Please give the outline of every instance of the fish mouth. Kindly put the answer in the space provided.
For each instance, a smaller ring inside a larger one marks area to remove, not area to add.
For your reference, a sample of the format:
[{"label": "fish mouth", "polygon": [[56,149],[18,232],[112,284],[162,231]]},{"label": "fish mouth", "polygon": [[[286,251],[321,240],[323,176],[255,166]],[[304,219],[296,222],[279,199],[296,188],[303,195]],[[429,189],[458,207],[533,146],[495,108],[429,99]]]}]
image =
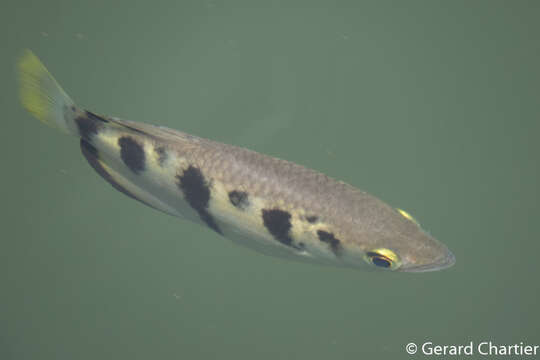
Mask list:
[{"label": "fish mouth", "polygon": [[405,272],[423,272],[436,271],[448,268],[454,265],[456,261],[455,257],[452,252],[448,250],[444,256],[431,263],[416,266],[406,267],[398,270]]}]

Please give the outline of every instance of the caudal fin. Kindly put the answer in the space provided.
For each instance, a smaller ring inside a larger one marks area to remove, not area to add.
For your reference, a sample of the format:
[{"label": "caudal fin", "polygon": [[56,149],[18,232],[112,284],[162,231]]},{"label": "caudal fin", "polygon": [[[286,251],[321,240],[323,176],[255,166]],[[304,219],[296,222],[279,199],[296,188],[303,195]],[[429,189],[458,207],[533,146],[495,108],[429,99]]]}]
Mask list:
[{"label": "caudal fin", "polygon": [[18,65],[20,90],[20,98],[23,105],[31,114],[41,121],[52,127],[56,128],[67,134],[74,134],[73,119],[78,110],[74,103],[48,71],[38,58],[29,50],[25,50],[17,65]]}]

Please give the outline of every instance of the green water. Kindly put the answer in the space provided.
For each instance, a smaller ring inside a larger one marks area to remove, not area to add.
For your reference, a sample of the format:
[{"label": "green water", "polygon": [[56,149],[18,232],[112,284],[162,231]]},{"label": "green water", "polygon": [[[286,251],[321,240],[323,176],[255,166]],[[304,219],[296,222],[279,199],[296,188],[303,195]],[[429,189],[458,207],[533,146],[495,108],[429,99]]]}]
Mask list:
[{"label": "green water", "polygon": [[[126,3],[53,1],[4,3],[0,14],[2,139],[2,204],[0,252],[0,359],[385,359],[422,358],[405,354],[406,343],[456,345],[492,341],[498,344],[540,344],[539,270],[540,52],[540,4],[532,1],[410,1],[406,2],[242,1],[185,1]],[[453,251],[458,261],[450,270],[420,274],[363,272],[299,264],[266,257],[237,246],[207,229],[158,213],[114,191],[85,163],[76,141],[40,124],[22,109],[16,97],[15,60],[24,48],[33,49],[77,103],[96,112],[159,124],[295,161],[353,184],[414,215],[433,234]]]}]

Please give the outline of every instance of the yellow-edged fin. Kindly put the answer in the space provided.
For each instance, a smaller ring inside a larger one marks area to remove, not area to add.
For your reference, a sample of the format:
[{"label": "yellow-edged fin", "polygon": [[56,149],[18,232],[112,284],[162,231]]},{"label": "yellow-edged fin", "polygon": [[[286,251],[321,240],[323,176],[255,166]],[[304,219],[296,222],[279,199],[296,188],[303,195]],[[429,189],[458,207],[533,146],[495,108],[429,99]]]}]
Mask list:
[{"label": "yellow-edged fin", "polygon": [[396,209],[402,216],[411,221],[417,225],[420,225],[416,219],[411,215],[407,212],[401,209],[397,208]]},{"label": "yellow-edged fin", "polygon": [[58,129],[68,134],[71,133],[64,118],[64,114],[66,107],[72,107],[74,103],[48,71],[38,58],[29,50],[25,50],[17,65],[18,65],[20,89],[20,96],[23,106],[34,116],[41,121],[50,126]]}]

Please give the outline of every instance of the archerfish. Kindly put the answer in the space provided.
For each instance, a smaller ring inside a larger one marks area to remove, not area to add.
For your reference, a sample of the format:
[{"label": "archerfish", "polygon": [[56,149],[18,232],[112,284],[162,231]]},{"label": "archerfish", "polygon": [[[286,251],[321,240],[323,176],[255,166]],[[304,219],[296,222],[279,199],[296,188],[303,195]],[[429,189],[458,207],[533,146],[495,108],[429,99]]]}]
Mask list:
[{"label": "archerfish", "polygon": [[393,208],[375,197],[350,185],[294,163],[258,153],[247,149],[202,138],[167,128],[100,115],[78,107],[64,91],[35,55],[27,49],[18,62],[21,101],[24,107],[39,120],[68,134],[78,137],[82,153],[92,168],[118,191],[156,210],[203,224],[215,233],[267,255],[335,266],[415,272],[438,270],[455,264],[455,258],[447,247],[423,230],[415,219],[404,210]]}]

